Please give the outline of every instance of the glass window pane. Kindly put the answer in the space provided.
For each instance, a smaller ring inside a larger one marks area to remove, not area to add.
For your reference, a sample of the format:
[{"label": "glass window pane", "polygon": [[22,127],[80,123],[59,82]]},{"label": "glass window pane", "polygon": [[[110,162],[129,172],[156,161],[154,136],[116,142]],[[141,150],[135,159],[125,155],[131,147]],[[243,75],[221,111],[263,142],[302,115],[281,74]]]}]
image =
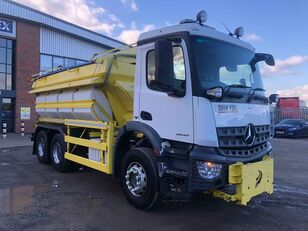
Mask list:
[{"label": "glass window pane", "polygon": [[87,63],[87,61],[80,60],[76,60],[76,65],[81,65]]},{"label": "glass window pane", "polygon": [[12,73],[12,65],[7,65],[6,68],[6,72],[8,73]]},{"label": "glass window pane", "polygon": [[11,98],[3,98],[2,102],[5,103],[11,103]]},{"label": "glass window pane", "polygon": [[6,39],[0,38],[0,47],[6,47]]},{"label": "glass window pane", "polygon": [[5,74],[4,73],[0,73],[0,89],[5,90]]},{"label": "glass window pane", "polygon": [[6,72],[5,64],[0,64],[0,72]]},{"label": "glass window pane", "polygon": [[12,48],[12,42],[13,44],[12,40],[7,40],[7,48]]},{"label": "glass window pane", "polygon": [[7,64],[12,64],[12,49],[7,49]]},{"label": "glass window pane", "polygon": [[152,51],[148,52],[147,57],[147,81],[149,85],[150,87],[151,85],[151,83],[154,79],[155,81],[155,54],[153,49]]},{"label": "glass window pane", "polygon": [[6,77],[6,90],[12,90],[12,75],[11,74],[7,74]]},{"label": "glass window pane", "polygon": [[40,58],[40,70],[43,71],[47,71],[52,69],[52,56],[46,55],[41,55]]},{"label": "glass window pane", "polygon": [[173,53],[174,59],[173,57],[174,63],[174,78],[178,80],[185,80],[185,66],[183,52],[181,47],[177,46],[175,47],[173,47]]},{"label": "glass window pane", "polygon": [[53,69],[55,69],[59,67],[64,67],[64,59],[60,57],[53,57]]},{"label": "glass window pane", "polygon": [[0,47],[0,63],[6,63],[6,48],[4,48]]},{"label": "glass window pane", "polygon": [[76,61],[74,59],[70,59],[66,58],[65,61],[65,67],[69,67],[74,66],[76,65]]},{"label": "glass window pane", "polygon": [[[173,48],[173,63],[174,73],[173,86],[172,86],[176,91],[185,95],[186,88],[185,87],[185,78],[186,80],[185,73],[185,65],[183,51],[181,47],[180,46],[176,46],[174,47]],[[152,50],[148,52],[147,57],[147,68],[146,66],[147,74],[147,83],[149,88],[153,90],[161,91],[163,90],[159,88],[155,85],[152,84],[155,83],[155,52],[156,51]]]}]

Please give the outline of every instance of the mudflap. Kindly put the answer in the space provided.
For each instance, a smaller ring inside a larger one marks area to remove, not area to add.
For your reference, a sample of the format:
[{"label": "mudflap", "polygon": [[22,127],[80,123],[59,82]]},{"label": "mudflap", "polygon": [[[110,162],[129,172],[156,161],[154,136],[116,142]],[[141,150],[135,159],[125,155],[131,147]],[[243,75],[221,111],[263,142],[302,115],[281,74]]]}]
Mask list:
[{"label": "mudflap", "polygon": [[221,198],[227,201],[235,202],[240,205],[245,205],[254,197],[260,194],[265,192],[269,194],[273,194],[273,172],[274,164],[273,159],[269,156],[265,156],[261,161],[253,163],[249,163],[245,164],[238,162],[229,166],[228,173],[228,181],[230,185],[235,187],[235,193],[227,193],[225,189],[217,190],[210,190],[210,193],[215,197]]}]

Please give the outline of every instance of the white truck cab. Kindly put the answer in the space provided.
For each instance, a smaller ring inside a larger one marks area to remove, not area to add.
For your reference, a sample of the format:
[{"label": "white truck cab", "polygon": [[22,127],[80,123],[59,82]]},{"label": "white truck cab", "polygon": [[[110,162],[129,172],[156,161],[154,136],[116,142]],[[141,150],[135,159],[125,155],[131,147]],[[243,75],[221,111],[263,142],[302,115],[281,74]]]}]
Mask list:
[{"label": "white truck cab", "polygon": [[183,186],[173,183],[166,183],[167,191],[178,192],[190,192],[223,187],[228,183],[227,177],[228,165],[238,162],[247,163],[257,162],[270,153],[272,149],[270,139],[272,135],[270,119],[269,101],[264,92],[262,80],[258,65],[258,61],[264,61],[269,65],[274,65],[274,60],[272,56],[267,54],[255,53],[255,49],[248,43],[241,40],[242,28],[238,28],[235,33],[225,34],[205,25],[199,21],[185,20],[180,24],[159,29],[141,34],[137,43],[137,55],[134,90],[134,121],[151,127],[162,140],[164,150],[166,154],[160,163],[159,174],[174,177],[184,175],[188,177],[183,182]]},{"label": "white truck cab", "polygon": [[[243,129],[242,134],[246,127],[251,124],[255,128],[262,131],[262,138],[258,136],[254,144],[261,143],[270,138],[270,114],[268,101],[264,93],[262,80],[257,62],[252,62],[255,56],[255,50],[251,45],[233,36],[219,32],[212,28],[198,23],[185,23],[144,33],[139,38],[137,50],[136,74],[134,96],[134,120],[150,125],[162,138],[203,146],[219,148],[224,138],[222,132],[224,128],[234,128]],[[155,43],[166,40],[172,42],[173,62],[173,74],[171,88],[159,88],[156,83],[155,74],[155,66]],[[237,140],[229,140],[229,148],[245,146]],[[207,94],[210,91],[220,94],[217,98]],[[241,157],[248,156],[239,154],[232,156]],[[238,142],[235,144],[230,144],[234,141]]]}]

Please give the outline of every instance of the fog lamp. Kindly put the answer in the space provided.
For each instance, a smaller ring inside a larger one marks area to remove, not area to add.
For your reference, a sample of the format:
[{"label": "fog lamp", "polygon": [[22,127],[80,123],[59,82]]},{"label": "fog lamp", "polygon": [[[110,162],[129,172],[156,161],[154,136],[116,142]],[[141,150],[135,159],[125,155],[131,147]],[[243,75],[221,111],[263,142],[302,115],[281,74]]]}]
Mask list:
[{"label": "fog lamp", "polygon": [[198,161],[196,163],[199,174],[202,178],[208,179],[212,179],[217,177],[221,175],[222,165],[223,164],[214,163],[210,162]]}]

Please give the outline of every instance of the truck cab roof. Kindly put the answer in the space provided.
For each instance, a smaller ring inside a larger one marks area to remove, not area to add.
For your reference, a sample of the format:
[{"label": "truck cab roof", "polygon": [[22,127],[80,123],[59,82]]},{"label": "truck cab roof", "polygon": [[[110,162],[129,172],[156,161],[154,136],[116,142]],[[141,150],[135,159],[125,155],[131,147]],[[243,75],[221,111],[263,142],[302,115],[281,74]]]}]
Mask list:
[{"label": "truck cab roof", "polygon": [[246,48],[250,50],[255,51],[255,49],[248,43],[244,41],[229,35],[230,34],[223,33],[215,30],[215,28],[205,25],[201,25],[198,23],[181,23],[183,24],[174,25],[161,28],[147,32],[142,33],[139,37],[138,41],[138,45],[139,44],[145,43],[145,41],[153,39],[153,38],[175,33],[182,32],[187,32],[191,35],[195,35],[213,38],[219,40],[237,45]]}]

